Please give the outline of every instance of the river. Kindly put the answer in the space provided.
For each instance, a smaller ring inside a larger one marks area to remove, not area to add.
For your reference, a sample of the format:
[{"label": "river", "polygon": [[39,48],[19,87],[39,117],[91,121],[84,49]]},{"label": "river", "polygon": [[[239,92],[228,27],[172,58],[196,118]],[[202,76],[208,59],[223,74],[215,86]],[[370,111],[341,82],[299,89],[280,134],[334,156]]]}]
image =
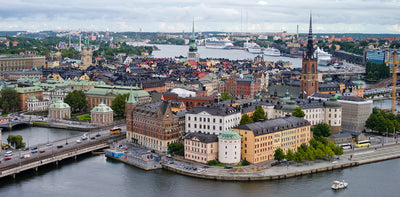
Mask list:
[{"label": "river", "polygon": [[[0,181],[0,196],[39,197],[68,196],[141,196],[145,197],[158,196],[279,196],[378,196],[397,196],[397,187],[400,180],[400,159],[391,160],[338,170],[274,181],[244,182],[217,181],[198,179],[177,174],[164,170],[146,171],[121,163],[106,159],[104,155],[96,156],[82,156],[78,160],[63,161],[59,167],[51,166],[42,169],[36,174],[32,171],[17,175],[15,180],[8,178]],[[31,133],[40,134],[35,143],[47,143],[47,134],[55,140],[63,139],[65,135],[74,135],[80,133],[77,131],[31,127],[15,131],[11,134],[19,134],[29,137]],[[334,191],[330,189],[332,181],[343,179],[350,184],[346,190]]]}]

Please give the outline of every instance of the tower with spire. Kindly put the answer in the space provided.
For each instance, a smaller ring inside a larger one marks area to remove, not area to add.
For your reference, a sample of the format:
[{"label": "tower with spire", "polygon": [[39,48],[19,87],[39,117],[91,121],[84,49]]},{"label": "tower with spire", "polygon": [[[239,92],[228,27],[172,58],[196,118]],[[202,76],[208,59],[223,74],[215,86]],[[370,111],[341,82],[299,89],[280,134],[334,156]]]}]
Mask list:
[{"label": "tower with spire", "polygon": [[86,35],[84,40],[84,44],[82,48],[81,49],[81,63],[83,66],[87,68],[88,67],[92,64],[92,54],[93,54],[91,45],[90,45],[88,36]]},{"label": "tower with spire", "polygon": [[197,47],[195,40],[194,24],[194,20],[193,18],[192,31],[192,35],[189,42],[189,49],[188,56],[188,60],[192,60],[198,62],[199,60],[199,55]]},{"label": "tower with spire", "polygon": [[134,110],[138,103],[137,99],[133,93],[132,87],[131,86],[129,96],[126,102],[125,109],[126,120],[127,126],[127,131],[132,131],[133,127],[133,122],[132,111]]},{"label": "tower with spire", "polygon": [[318,63],[317,57],[314,56],[313,38],[312,33],[312,15],[310,11],[310,24],[309,28],[308,41],[305,55],[303,56],[302,63],[302,69],[300,85],[300,94],[301,94],[303,98],[307,98],[309,96],[317,92],[318,92],[319,83],[318,78]]}]

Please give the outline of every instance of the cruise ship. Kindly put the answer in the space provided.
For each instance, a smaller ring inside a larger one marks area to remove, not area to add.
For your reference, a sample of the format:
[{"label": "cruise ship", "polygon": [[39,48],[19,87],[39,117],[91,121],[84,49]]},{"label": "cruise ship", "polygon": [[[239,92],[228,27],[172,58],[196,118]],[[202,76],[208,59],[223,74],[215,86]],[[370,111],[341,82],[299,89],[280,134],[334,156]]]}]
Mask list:
[{"label": "cruise ship", "polygon": [[314,56],[318,58],[318,65],[325,66],[327,66],[331,61],[331,54],[330,54],[326,52],[325,52],[318,47],[317,48],[314,53]]},{"label": "cruise ship", "polygon": [[212,37],[213,38],[208,38],[205,40],[205,44],[206,48],[221,49],[229,49],[233,47],[232,41],[228,39],[223,39]]},{"label": "cruise ship", "polygon": [[271,47],[270,47],[263,49],[262,52],[264,55],[269,56],[279,56],[281,55],[279,50],[275,48]]},{"label": "cruise ship", "polygon": [[247,42],[242,44],[245,46],[244,47],[245,50],[250,53],[255,54],[260,54],[262,50],[262,49],[257,43],[249,42],[251,43]]}]

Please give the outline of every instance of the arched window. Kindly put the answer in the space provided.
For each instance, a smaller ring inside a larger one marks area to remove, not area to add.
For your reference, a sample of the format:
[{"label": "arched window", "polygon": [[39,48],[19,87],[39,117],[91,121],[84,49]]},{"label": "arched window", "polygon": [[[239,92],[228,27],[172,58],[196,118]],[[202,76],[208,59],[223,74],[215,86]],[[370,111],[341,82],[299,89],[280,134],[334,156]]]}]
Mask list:
[{"label": "arched window", "polygon": [[313,63],[312,66],[312,71],[310,72],[315,73],[315,68]]},{"label": "arched window", "polygon": [[304,68],[303,73],[307,73],[307,64],[304,64]]}]

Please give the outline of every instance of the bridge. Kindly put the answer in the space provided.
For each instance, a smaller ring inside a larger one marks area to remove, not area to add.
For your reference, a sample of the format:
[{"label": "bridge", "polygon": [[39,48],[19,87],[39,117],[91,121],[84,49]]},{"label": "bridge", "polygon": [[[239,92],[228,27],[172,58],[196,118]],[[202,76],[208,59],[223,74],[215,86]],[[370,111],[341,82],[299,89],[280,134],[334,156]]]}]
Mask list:
[{"label": "bridge", "polygon": [[0,128],[6,128],[10,129],[17,125],[32,125],[32,122],[28,120],[11,120],[7,121],[1,121],[0,124]]},{"label": "bridge", "polygon": [[[20,152],[17,159],[12,159],[9,161],[3,161],[0,165],[0,179],[4,177],[11,176],[15,178],[16,174],[24,171],[31,170],[38,171],[40,167],[47,165],[52,164],[58,165],[60,161],[71,158],[76,159],[80,155],[93,152],[97,150],[103,149],[109,147],[114,141],[125,139],[125,132],[122,133],[99,137],[99,138],[91,140],[91,139],[78,143],[72,143],[63,145],[62,147],[59,145],[60,148],[54,149],[53,144],[51,147],[51,152],[48,146],[48,151],[41,153],[35,153],[26,158],[23,158],[23,156],[31,152],[22,153]],[[69,142],[75,142],[73,138],[69,138]],[[64,142],[64,140],[61,140],[54,142],[59,144],[61,141]]]}]

